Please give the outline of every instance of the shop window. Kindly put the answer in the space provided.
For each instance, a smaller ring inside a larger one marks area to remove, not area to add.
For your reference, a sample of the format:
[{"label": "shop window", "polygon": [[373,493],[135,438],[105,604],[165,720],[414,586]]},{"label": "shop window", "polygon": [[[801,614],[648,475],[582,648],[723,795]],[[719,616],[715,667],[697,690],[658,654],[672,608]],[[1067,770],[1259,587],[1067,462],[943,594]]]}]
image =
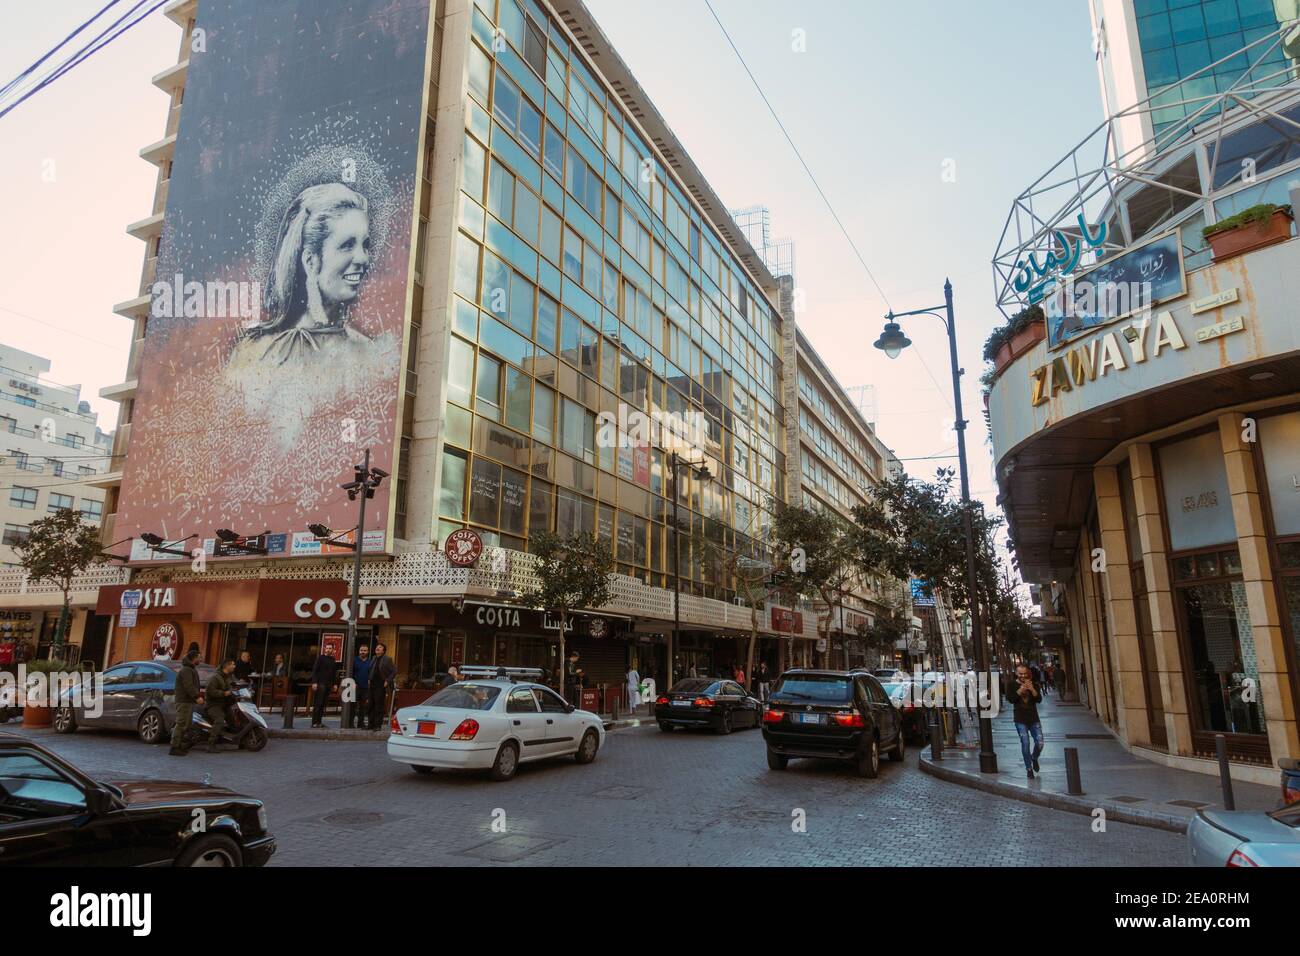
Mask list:
[{"label": "shop window", "polygon": [[494,462],[476,456],[473,462],[470,490],[470,521],[496,528],[499,523],[499,509],[501,494],[501,466]]},{"label": "shop window", "polygon": [[1265,728],[1260,693],[1260,676],[1253,632],[1249,617],[1244,584],[1237,579],[1178,586],[1177,590],[1191,654],[1191,692],[1199,729],[1206,732],[1245,734],[1265,734]]},{"label": "shop window", "polygon": [[1300,534],[1300,445],[1300,412],[1291,412],[1286,414],[1263,417],[1258,420],[1259,445],[1262,456],[1275,535],[1284,536]]},{"label": "shop window", "polygon": [[1217,430],[1161,447],[1159,451],[1166,514],[1172,551],[1181,551],[1234,542],[1237,536],[1220,439]]}]

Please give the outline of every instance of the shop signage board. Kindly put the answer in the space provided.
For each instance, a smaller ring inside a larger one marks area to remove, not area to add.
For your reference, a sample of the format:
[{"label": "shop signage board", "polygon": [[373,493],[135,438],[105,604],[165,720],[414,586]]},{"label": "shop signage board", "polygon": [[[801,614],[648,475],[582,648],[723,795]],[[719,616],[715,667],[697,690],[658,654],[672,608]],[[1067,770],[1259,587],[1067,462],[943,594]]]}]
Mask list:
[{"label": "shop signage board", "polygon": [[479,534],[472,529],[463,528],[452,532],[448,536],[444,544],[444,552],[449,562],[456,567],[466,568],[474,566],[478,561],[483,552],[483,543]]},{"label": "shop signage board", "polygon": [[1186,294],[1186,279],[1183,264],[1180,232],[1176,229],[1104,261],[1060,286],[1043,303],[1047,327],[1049,349],[1055,349],[1096,329]]},{"label": "shop signage board", "polygon": [[327,632],[321,634],[320,642],[321,653],[332,658],[337,662],[342,661],[344,656],[344,648],[345,634],[340,632]]},{"label": "shop signage board", "polygon": [[156,628],[151,639],[151,659],[155,661],[163,661],[174,660],[179,657],[182,640],[182,635],[179,625],[173,622],[165,622]]}]

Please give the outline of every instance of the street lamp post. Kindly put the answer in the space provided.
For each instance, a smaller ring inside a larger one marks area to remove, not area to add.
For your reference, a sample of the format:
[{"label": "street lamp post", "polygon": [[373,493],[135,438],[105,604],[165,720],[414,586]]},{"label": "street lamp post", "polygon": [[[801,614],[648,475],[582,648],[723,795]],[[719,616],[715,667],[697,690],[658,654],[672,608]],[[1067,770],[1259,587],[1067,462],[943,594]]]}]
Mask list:
[{"label": "street lamp post", "polygon": [[680,546],[678,468],[685,465],[702,480],[707,480],[712,476],[704,462],[685,461],[674,450],[670,456],[670,479],[673,504],[674,578],[674,628],[667,655],[667,679],[666,688],[671,688],[674,681],[674,653],[680,646]]},{"label": "street lamp post", "polygon": [[[989,675],[988,651],[985,642],[982,619],[979,610],[977,566],[965,439],[966,422],[963,413],[960,379],[963,372],[958,363],[952,284],[946,279],[944,289],[945,305],[899,313],[889,312],[881,336],[873,345],[893,360],[911,343],[895,320],[902,317],[925,314],[937,317],[945,324],[948,336],[958,449],[961,494],[966,552],[967,577],[973,640],[975,645],[977,668],[981,674]],[[981,714],[979,721],[980,754],[979,759],[981,773],[997,773],[997,760],[993,745],[991,718]],[[1000,688],[990,688],[990,694],[1000,694]]]}]

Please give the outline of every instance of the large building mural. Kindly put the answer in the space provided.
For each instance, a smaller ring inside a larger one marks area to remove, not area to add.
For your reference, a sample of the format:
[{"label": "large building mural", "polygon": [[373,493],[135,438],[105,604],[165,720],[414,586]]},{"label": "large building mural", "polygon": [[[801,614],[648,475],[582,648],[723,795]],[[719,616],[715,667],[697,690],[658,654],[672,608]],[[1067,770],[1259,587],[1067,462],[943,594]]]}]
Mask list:
[{"label": "large building mural", "polygon": [[[309,522],[346,530],[354,524],[354,509],[338,486],[369,447],[373,466],[392,472],[413,247],[414,201],[424,123],[429,0],[353,0],[323,4],[305,0],[233,0],[201,6],[190,43],[189,72],[156,270],[134,418],[132,452],[124,471],[118,533],[136,536],[131,556],[139,561],[156,557],[138,537],[142,531],[197,547],[223,554],[214,529],[227,527],[249,535],[271,532],[263,543],[272,556],[319,552]],[[384,531],[390,524],[390,483],[368,513],[367,527]],[[365,549],[386,550],[391,543],[372,532]]]}]

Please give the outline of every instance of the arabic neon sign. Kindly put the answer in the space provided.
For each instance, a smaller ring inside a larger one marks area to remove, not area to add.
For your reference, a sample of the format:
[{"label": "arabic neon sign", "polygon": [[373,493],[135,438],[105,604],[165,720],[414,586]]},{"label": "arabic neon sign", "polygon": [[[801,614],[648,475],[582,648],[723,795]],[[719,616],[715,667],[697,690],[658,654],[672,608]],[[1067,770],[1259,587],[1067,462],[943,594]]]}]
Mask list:
[{"label": "arabic neon sign", "polygon": [[1036,253],[1030,253],[1027,264],[1024,260],[1017,260],[1016,268],[1020,270],[1013,283],[1015,290],[1033,305],[1044,299],[1059,279],[1072,273],[1077,269],[1086,243],[1089,249],[1095,249],[1103,245],[1106,240],[1108,231],[1106,223],[1100,223],[1095,236],[1088,228],[1084,215],[1081,211],[1077,218],[1079,237],[1073,240],[1061,230],[1054,230],[1053,237],[1061,252],[1054,248],[1049,249],[1043,263],[1039,264]]}]

